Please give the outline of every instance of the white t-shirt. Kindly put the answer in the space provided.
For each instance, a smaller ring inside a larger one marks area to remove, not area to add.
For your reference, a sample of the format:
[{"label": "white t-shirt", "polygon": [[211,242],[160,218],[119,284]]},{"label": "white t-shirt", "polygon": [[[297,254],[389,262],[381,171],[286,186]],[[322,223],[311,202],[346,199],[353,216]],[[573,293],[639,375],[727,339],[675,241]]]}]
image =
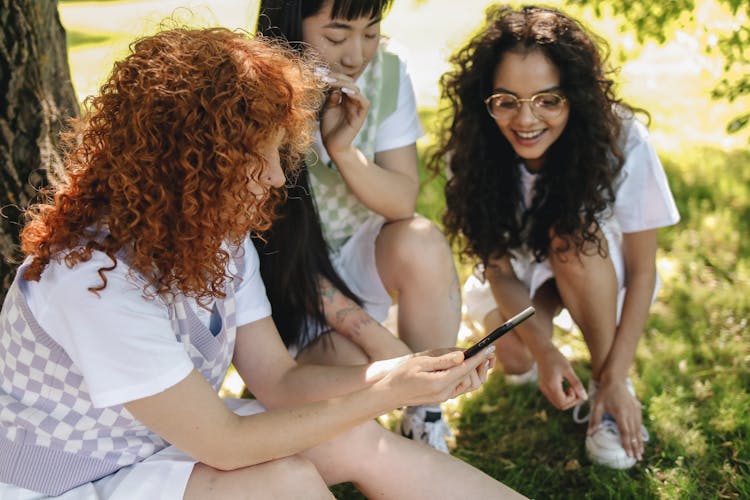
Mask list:
[{"label": "white t-shirt", "polygon": [[[142,285],[128,275],[129,267],[120,260],[115,270],[106,273],[107,287],[96,295],[86,289],[101,284],[97,269],[111,266],[111,260],[103,252],[94,252],[91,259],[70,269],[63,263],[51,261],[38,282],[21,280],[21,289],[36,320],[49,336],[63,348],[83,375],[95,407],[112,406],[155,394],[175,385],[191,372],[193,364],[183,345],[176,338],[166,305],[161,299],[144,298]],[[235,301],[237,325],[241,326],[271,315],[271,309],[260,274],[256,250],[248,238],[238,255],[244,260],[243,279],[235,281]],[[209,325],[211,312],[200,307],[191,299],[189,305],[205,325]],[[232,261],[229,273],[237,273]]]},{"label": "white t-shirt", "polygon": [[[648,139],[648,129],[641,123],[633,118],[624,120],[620,139],[625,161],[614,187],[616,197],[613,206],[600,218],[603,224],[617,224],[616,232],[627,233],[637,232],[672,225],[678,222],[680,218],[664,170],[656,152]],[[532,198],[534,185],[538,176],[527,171],[524,166],[520,165],[524,204],[529,207]]]}]

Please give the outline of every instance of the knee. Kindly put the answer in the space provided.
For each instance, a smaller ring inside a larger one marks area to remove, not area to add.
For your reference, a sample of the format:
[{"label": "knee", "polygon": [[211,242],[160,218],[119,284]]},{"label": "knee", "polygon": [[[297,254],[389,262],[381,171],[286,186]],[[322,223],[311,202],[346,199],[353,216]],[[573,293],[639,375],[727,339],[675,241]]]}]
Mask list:
[{"label": "knee", "polygon": [[422,217],[414,217],[410,219],[390,223],[384,227],[378,242],[383,244],[383,250],[388,253],[388,258],[405,265],[403,269],[428,269],[435,270],[449,262],[453,267],[451,250],[446,238],[434,223]]},{"label": "knee", "polygon": [[331,498],[330,491],[315,465],[309,460],[301,456],[295,455],[252,466],[229,471],[221,471],[200,463],[196,464],[186,486],[184,496],[186,500],[209,498],[247,498],[251,496],[274,498]]},{"label": "knee", "polygon": [[270,464],[281,477],[297,478],[298,481],[303,481],[310,480],[316,482],[320,481],[320,475],[316,467],[311,461],[304,457],[299,455],[294,455],[276,460]]},{"label": "knee", "polygon": [[602,248],[596,244],[588,242],[584,244],[583,248],[576,247],[571,240],[567,238],[555,237],[551,242],[549,255],[550,263],[557,279],[586,279],[589,274],[593,272],[598,272],[601,264],[612,261],[608,251],[606,240],[601,241]]}]

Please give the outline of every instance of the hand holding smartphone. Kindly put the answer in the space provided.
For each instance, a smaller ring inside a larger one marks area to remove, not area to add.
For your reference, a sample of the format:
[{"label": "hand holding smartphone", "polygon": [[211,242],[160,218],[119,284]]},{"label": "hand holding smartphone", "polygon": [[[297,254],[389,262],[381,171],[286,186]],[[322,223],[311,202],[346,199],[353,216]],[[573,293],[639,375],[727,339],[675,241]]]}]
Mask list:
[{"label": "hand holding smartphone", "polygon": [[464,359],[467,359],[475,355],[515,327],[519,324],[527,319],[535,313],[535,309],[532,307],[528,307],[510,319],[487,335],[482,339],[464,351]]}]

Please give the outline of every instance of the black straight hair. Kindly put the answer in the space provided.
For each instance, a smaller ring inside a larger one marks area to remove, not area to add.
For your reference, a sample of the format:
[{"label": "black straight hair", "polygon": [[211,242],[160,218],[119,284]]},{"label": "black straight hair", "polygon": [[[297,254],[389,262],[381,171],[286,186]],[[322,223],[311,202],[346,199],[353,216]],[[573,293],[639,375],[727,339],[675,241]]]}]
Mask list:
[{"label": "black straight hair", "polygon": [[[320,283],[322,277],[347,297],[361,306],[362,301],[346,284],[334,269],[323,233],[319,216],[311,190],[307,168],[302,168],[296,179],[288,187],[288,199],[279,208],[279,217],[269,231],[253,238],[260,258],[260,270],[272,308],[273,319],[286,345],[304,345],[313,339],[317,333],[327,329]],[[303,51],[302,20],[317,14],[328,2],[332,2],[332,17],[350,20],[366,16],[373,18],[382,17],[390,8],[393,0],[262,0],[256,32],[286,42],[299,52]]]},{"label": "black straight hair", "polygon": [[329,256],[329,248],[324,238],[317,209],[310,189],[307,169],[303,168],[292,185],[287,186],[288,198],[279,209],[279,217],[267,232],[254,236],[253,240],[259,256],[261,274],[272,309],[272,317],[286,346],[303,346],[314,339],[317,333],[328,330],[324,312],[320,283],[321,278],[325,278],[331,285],[360,306],[362,300],[354,294],[334,269]]},{"label": "black straight hair", "polygon": [[393,0],[261,0],[256,32],[263,35],[286,40],[297,50],[301,50],[303,37],[302,28],[302,21],[307,18],[318,14],[328,2],[332,3],[332,18],[351,20],[363,17],[368,17],[372,19],[385,16],[392,6]]}]

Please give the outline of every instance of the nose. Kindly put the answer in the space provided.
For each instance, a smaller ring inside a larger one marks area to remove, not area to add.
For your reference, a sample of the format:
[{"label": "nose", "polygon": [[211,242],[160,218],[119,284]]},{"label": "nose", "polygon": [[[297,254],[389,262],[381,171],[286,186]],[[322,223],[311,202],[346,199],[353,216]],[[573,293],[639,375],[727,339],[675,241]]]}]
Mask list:
[{"label": "nose", "polygon": [[281,164],[278,152],[276,152],[272,157],[267,159],[268,163],[265,171],[263,175],[263,179],[266,184],[277,188],[282,186],[286,183],[286,178]]},{"label": "nose", "polygon": [[341,65],[346,68],[355,70],[361,67],[365,59],[364,50],[364,46],[361,40],[357,37],[353,37],[347,45],[341,59]]},{"label": "nose", "polygon": [[531,123],[536,121],[537,119],[536,115],[533,113],[532,102],[528,101],[521,101],[515,117],[515,121],[522,123]]}]

